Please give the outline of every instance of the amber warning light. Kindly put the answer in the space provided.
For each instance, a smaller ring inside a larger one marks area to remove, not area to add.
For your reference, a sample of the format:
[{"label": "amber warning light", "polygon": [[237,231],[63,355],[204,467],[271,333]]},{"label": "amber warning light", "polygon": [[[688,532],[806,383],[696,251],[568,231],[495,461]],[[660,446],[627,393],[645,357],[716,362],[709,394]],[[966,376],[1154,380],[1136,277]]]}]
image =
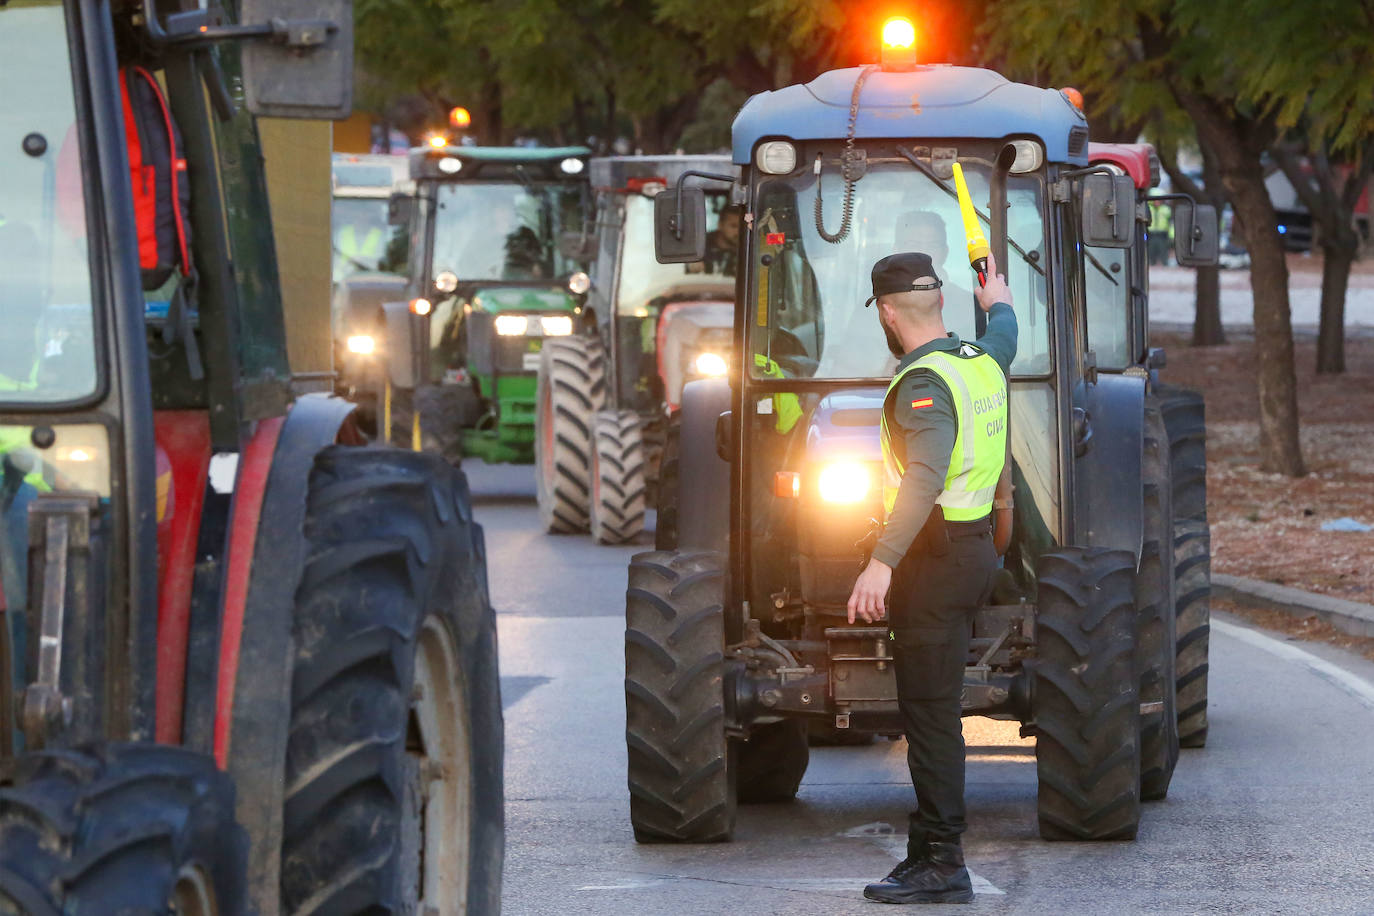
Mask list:
[{"label": "amber warning light", "polygon": [[471,114],[465,107],[455,107],[449,110],[449,122],[451,127],[461,130],[468,128],[471,124]]},{"label": "amber warning light", "polygon": [[916,36],[914,26],[910,19],[903,17],[895,17],[887,20],[883,25],[881,34],[882,38],[881,63],[884,70],[906,70],[914,68],[916,63],[916,52],[915,48]]}]

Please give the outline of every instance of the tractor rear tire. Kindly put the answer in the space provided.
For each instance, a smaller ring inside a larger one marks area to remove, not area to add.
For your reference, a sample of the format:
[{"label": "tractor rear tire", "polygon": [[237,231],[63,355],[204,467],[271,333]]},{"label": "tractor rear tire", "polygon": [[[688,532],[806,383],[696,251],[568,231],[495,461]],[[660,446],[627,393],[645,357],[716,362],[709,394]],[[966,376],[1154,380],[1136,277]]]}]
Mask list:
[{"label": "tractor rear tire", "polygon": [[1039,563],[1036,625],[1037,657],[1029,662],[1032,715],[1037,736],[1038,816],[1040,834],[1047,840],[1126,840],[1135,838],[1140,818],[1140,739],[1139,686],[1135,668],[1134,556],[1128,552],[1097,548],[1067,547],[1044,553]]},{"label": "tractor rear tire", "polygon": [[678,520],[680,461],[681,417],[679,412],[668,419],[665,440],[656,490],[657,506],[655,528],[655,549],[660,551],[678,549]]},{"label": "tractor rear tire", "polygon": [[786,719],[779,722],[751,727],[748,741],[736,741],[736,796],[739,804],[753,804],[786,802],[795,799],[809,762],[808,722],[803,719]]},{"label": "tractor rear tire", "polygon": [[310,479],[305,527],[310,553],[296,594],[295,647],[282,840],[281,892],[282,914],[345,914],[383,912],[497,912],[503,855],[502,728],[494,615],[488,599],[484,541],[473,519],[465,476],[433,454],[332,446],[317,455]]},{"label": "tractor rear tire", "polygon": [[729,840],[735,827],[736,795],[725,728],[724,685],[723,556],[713,552],[678,553],[653,551],[635,555],[631,560],[626,598],[625,668],[626,730],[631,821],[637,842],[708,842]]},{"label": "tractor rear tire", "polygon": [[1171,386],[1157,386],[1156,392],[1169,434],[1173,490],[1177,655],[1175,667],[1180,746],[1197,749],[1206,745],[1208,725],[1207,718],[1210,620],[1210,533],[1207,517],[1205,402],[1200,392]]},{"label": "tractor rear tire", "polygon": [[595,466],[594,437],[596,418],[606,401],[605,362],[600,338],[577,335],[546,339],[541,352],[537,381],[535,432],[536,498],[541,525],[548,533],[580,533],[589,528]]},{"label": "tractor rear tire", "polygon": [[634,410],[602,410],[597,414],[595,423],[593,487],[589,516],[589,529],[594,539],[600,544],[615,545],[632,542],[643,531],[646,499],[645,458],[641,417]]},{"label": "tractor rear tire", "polygon": [[247,898],[247,833],[235,822],[234,784],[211,757],[180,748],[146,743],[100,745],[79,751],[38,751],[19,755],[0,795],[0,913],[42,916],[72,913],[174,913],[236,916],[244,912]]},{"label": "tractor rear tire", "polygon": [[1141,735],[1141,799],[1148,801],[1166,797],[1179,754],[1179,745],[1175,674],[1176,646],[1174,592],[1175,573],[1170,478],[1170,458],[1164,422],[1158,407],[1146,404],[1142,462],[1143,502],[1143,541],[1135,585],[1138,626],[1136,641],[1142,712]]}]

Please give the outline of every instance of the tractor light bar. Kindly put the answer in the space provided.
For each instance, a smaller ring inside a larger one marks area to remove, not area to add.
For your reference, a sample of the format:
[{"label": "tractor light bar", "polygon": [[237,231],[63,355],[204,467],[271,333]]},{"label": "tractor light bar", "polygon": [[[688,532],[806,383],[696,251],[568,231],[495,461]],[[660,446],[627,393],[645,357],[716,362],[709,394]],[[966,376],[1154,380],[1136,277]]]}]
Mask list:
[{"label": "tractor light bar", "polygon": [[887,20],[882,26],[882,46],[880,58],[882,69],[890,71],[912,70],[916,67],[915,28],[911,21],[904,17],[894,17]]},{"label": "tractor light bar", "polygon": [[495,317],[494,322],[494,327],[498,336],[521,336],[527,332],[529,322],[526,315],[503,314]]}]

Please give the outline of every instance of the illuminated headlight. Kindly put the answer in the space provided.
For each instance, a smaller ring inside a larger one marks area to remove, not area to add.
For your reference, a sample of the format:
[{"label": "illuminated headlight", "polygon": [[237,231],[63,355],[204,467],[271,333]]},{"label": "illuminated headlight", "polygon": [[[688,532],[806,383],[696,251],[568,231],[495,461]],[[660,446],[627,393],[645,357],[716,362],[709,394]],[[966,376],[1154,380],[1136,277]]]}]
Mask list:
[{"label": "illuminated headlight", "polygon": [[834,503],[855,503],[865,499],[872,484],[872,475],[870,469],[863,464],[848,462],[827,465],[822,470],[819,477],[819,492],[823,501]]},{"label": "illuminated headlight", "polygon": [[555,315],[553,316],[541,316],[540,321],[541,330],[545,336],[569,336],[573,330],[573,319],[569,316]]},{"label": "illuminated headlight", "polygon": [[696,372],[704,376],[717,377],[725,375],[728,367],[725,359],[718,354],[710,352],[703,352],[696,357],[695,364]]},{"label": "illuminated headlight", "polygon": [[462,168],[462,161],[453,157],[446,157],[438,160],[437,166],[440,172],[447,174],[457,174]]},{"label": "illuminated headlight", "polygon": [[347,337],[346,346],[349,352],[362,355],[372,354],[375,350],[376,346],[374,338],[369,335],[355,335]]},{"label": "illuminated headlight", "polygon": [[448,294],[454,292],[457,288],[459,282],[459,278],[453,271],[447,270],[442,270],[435,276],[434,283],[435,289],[442,293]]},{"label": "illuminated headlight", "polygon": [[575,295],[582,295],[589,291],[591,284],[591,280],[587,273],[580,271],[576,271],[570,276],[568,282],[568,289]]},{"label": "illuminated headlight", "polygon": [[528,318],[523,315],[498,315],[494,320],[494,326],[497,334],[501,336],[520,336],[526,333],[528,326]]},{"label": "illuminated headlight", "polygon": [[584,170],[585,164],[582,159],[570,157],[565,159],[560,163],[560,167],[563,172],[568,175],[575,175],[579,174]]},{"label": "illuminated headlight", "polygon": [[758,168],[763,173],[773,175],[788,174],[795,169],[797,159],[795,146],[791,142],[780,140],[773,140],[761,144],[756,151],[755,161]]},{"label": "illuminated headlight", "polygon": [[1042,147],[1037,141],[1022,139],[1012,141],[1012,145],[1016,152],[1015,157],[1008,172],[1016,174],[1032,172],[1040,168],[1044,160],[1044,152]]}]

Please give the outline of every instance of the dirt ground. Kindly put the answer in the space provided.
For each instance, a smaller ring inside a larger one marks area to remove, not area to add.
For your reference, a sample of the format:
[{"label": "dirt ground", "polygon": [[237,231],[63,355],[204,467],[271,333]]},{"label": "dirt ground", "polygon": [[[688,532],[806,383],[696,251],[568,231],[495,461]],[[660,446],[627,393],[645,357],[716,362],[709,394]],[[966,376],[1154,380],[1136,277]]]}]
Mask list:
[{"label": "dirt ground", "polygon": [[1250,332],[1231,330],[1225,347],[1192,348],[1186,333],[1153,333],[1154,344],[1165,346],[1169,362],[1161,374],[1165,382],[1201,389],[1207,404],[1208,436],[1208,511],[1212,532],[1213,570],[1369,603],[1374,601],[1374,533],[1321,531],[1322,523],[1346,517],[1374,527],[1374,335],[1353,333],[1347,341],[1347,372],[1339,376],[1315,374],[1315,339],[1300,334],[1296,343],[1301,439],[1309,474],[1296,480],[1259,471],[1255,357]]}]

